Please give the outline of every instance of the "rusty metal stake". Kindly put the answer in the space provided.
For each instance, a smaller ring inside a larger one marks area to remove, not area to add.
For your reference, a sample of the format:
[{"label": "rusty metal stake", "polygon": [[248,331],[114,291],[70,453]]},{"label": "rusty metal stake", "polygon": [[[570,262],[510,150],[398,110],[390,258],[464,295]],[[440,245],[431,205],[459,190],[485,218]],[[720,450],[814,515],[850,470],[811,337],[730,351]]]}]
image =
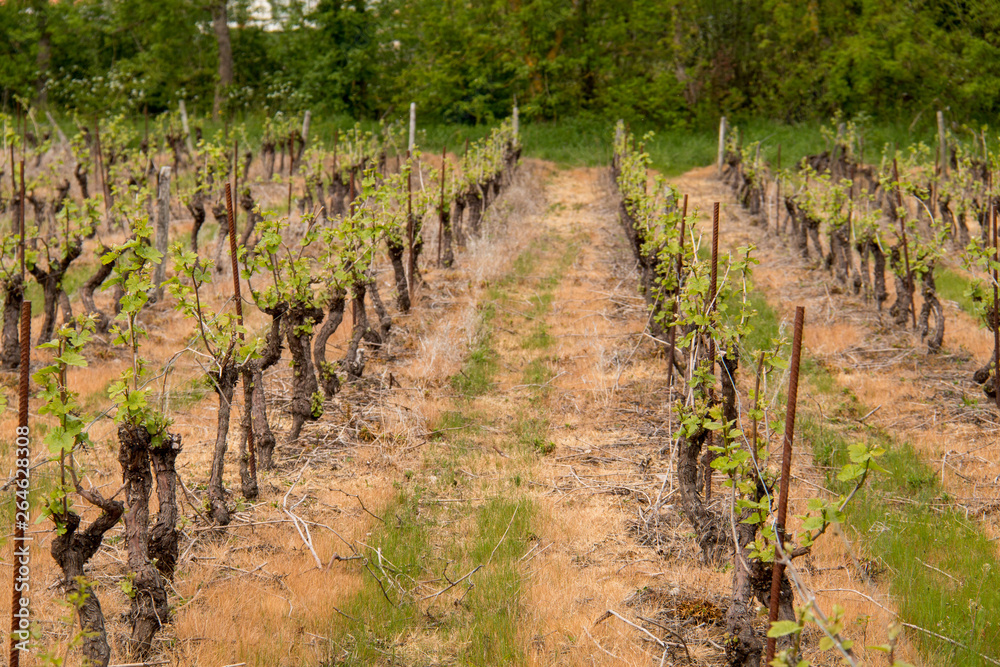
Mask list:
[{"label": "rusty metal stake", "polygon": [[[711,315],[714,311],[716,307],[717,285],[718,251],[719,224],[720,206],[720,202],[714,202],[713,207],[712,238],[711,257],[710,276],[707,313]],[[715,344],[714,337],[710,335],[709,342],[709,355],[710,373],[714,374],[715,350]]]},{"label": "rusty metal stake", "polygon": [[9,148],[10,152],[11,174],[11,179],[12,187],[11,198],[13,200],[18,190],[16,175],[16,165],[14,147],[13,143],[11,143]]},{"label": "rusty metal stake", "polygon": [[758,458],[757,443],[758,421],[756,415],[759,402],[759,395],[761,379],[764,372],[764,363],[766,351],[762,350],[759,355],[758,366],[755,382],[753,410],[751,425],[751,436],[750,440],[752,459],[754,463],[755,472],[760,475]]},{"label": "rusty metal stake", "polygon": [[25,240],[25,215],[26,195],[24,174],[25,166],[23,157],[20,162],[20,198],[21,202],[19,208],[19,242],[20,270],[22,281],[22,289],[24,288],[26,275],[25,260],[26,251]]},{"label": "rusty metal stake", "polygon": [[[710,273],[708,313],[710,318],[716,307],[719,227],[720,202],[715,202],[713,206],[712,248]],[[710,448],[706,453],[703,475],[704,481],[704,494],[706,504],[711,500],[713,470],[710,464],[714,457]],[[715,356],[715,345],[714,334],[710,330],[709,337],[709,373],[714,380],[709,388],[710,396],[714,388]],[[713,433],[710,430],[706,444],[708,448],[712,447]]]},{"label": "rusty metal stake", "polygon": [[[15,439],[16,449],[25,449],[29,452],[24,456],[16,455],[15,482],[24,481],[26,492],[30,471],[30,440],[28,426],[28,408],[30,359],[31,301],[23,301],[21,306],[20,321],[20,355],[18,421],[17,435]],[[17,638],[15,634],[19,629],[20,618],[14,614],[21,609],[20,599],[22,594],[18,591],[17,577],[12,574],[11,619],[11,627],[9,647],[9,666],[19,667],[20,649],[17,648]],[[17,502],[15,502],[15,528],[12,542],[15,554],[19,547],[27,548],[26,543],[31,538],[25,538],[25,528],[28,521],[17,521]],[[19,559],[12,557],[12,562],[16,563]]]},{"label": "rusty metal stake", "polygon": [[776,171],[776,175],[775,182],[776,186],[775,205],[776,218],[775,223],[775,231],[779,233],[781,232],[781,200],[780,196],[781,186],[780,174],[781,164],[781,144],[778,144],[777,148]]},{"label": "rusty metal stake", "polygon": [[[789,385],[787,398],[784,439],[775,536],[778,545],[783,546],[788,497],[788,492],[795,424],[798,383],[805,310],[803,306],[797,306],[795,315]],[[779,562],[779,549],[776,545],[772,570],[772,580],[769,611],[769,629],[778,619],[778,612],[781,583],[784,572],[784,563]],[[768,637],[765,664],[770,664],[774,657],[776,642],[775,637]]]},{"label": "rusty metal stake", "polygon": [[95,119],[95,146],[97,161],[95,167],[100,184],[106,212],[109,210],[109,190],[107,180],[107,176],[104,171],[103,162],[103,158],[100,140],[99,127],[99,122]]},{"label": "rusty metal stake", "polygon": [[[235,217],[232,195],[231,184],[227,182],[225,186],[225,192],[233,276],[235,305],[238,325],[240,328],[239,335],[240,341],[244,340],[243,326],[244,324],[239,271],[238,266]],[[248,463],[251,477],[256,481],[255,439],[253,429],[252,417],[248,415],[247,421],[248,427],[248,449],[249,459]],[[243,378],[244,386],[250,381],[245,374]],[[250,411],[252,406],[246,405],[245,410]]]},{"label": "rusty metal stake", "polygon": [[[239,153],[238,148],[239,144],[238,139],[234,137],[234,153],[232,166],[233,170],[232,187],[236,201],[239,201],[239,188],[238,165],[238,157]],[[238,207],[234,205],[233,213],[234,227],[238,222]]]},{"label": "rusty metal stake", "polygon": [[997,371],[1000,367],[1000,291],[998,291],[998,272],[996,264],[1000,259],[998,255],[998,243],[997,212],[991,196],[990,215],[992,224],[994,256],[993,260],[994,264],[992,273],[993,281],[993,301],[994,357],[994,389],[996,406],[1000,409],[1000,372]]},{"label": "rusty metal stake", "polygon": [[442,250],[444,227],[444,217],[446,173],[447,163],[447,146],[442,147],[442,160],[439,209],[439,228],[437,252],[437,264],[440,268],[442,260]]},{"label": "rusty metal stake", "polygon": [[684,194],[679,240],[679,250],[677,259],[676,284],[674,291],[674,297],[670,312],[671,322],[668,334],[669,357],[668,366],[667,386],[672,388],[672,382],[676,341],[676,327],[672,321],[679,308],[679,294],[681,287],[684,253],[685,230],[688,205],[688,195]]}]

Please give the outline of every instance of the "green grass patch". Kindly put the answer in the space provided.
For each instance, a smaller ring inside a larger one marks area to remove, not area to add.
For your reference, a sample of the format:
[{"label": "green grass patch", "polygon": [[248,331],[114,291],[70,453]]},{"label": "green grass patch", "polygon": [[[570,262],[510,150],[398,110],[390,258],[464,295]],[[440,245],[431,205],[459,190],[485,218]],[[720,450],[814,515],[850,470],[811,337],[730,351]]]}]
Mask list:
[{"label": "green grass patch", "polygon": [[[394,640],[420,621],[419,611],[415,605],[399,596],[388,581],[390,576],[402,582],[411,582],[421,575],[431,549],[427,520],[418,513],[419,497],[401,491],[384,513],[385,524],[379,527],[368,540],[369,549],[363,554],[369,561],[370,573],[366,571],[363,588],[344,610],[350,616],[362,622],[350,624],[354,642],[348,664],[359,665],[375,664],[383,658],[387,649],[392,652]],[[383,560],[380,565],[379,552]]]},{"label": "green grass patch", "polygon": [[548,437],[549,429],[549,423],[545,418],[520,415],[513,423],[511,429],[518,444],[530,451],[542,454],[547,454],[553,452],[555,446]]},{"label": "green grass patch", "polygon": [[[553,161],[564,166],[596,166],[609,164],[614,121],[578,115],[552,122],[531,122],[522,124],[522,138],[527,155]],[[644,142],[654,168],[669,176],[679,175],[693,168],[714,164],[718,145],[718,126],[668,129],[633,127],[638,142],[649,129],[656,130],[655,136]],[[783,166],[788,167],[810,154],[818,153],[828,148],[820,130],[824,123],[816,121],[790,124],[762,118],[758,119],[738,119],[732,122],[739,130],[745,145],[755,141],[762,141],[761,158],[775,163],[780,144]],[[891,152],[893,146],[903,149],[920,142],[933,146],[935,128],[930,124],[920,124],[911,132],[905,123],[871,123],[865,134],[865,161],[878,164],[884,151]]]},{"label": "green grass patch", "polygon": [[538,318],[543,316],[550,309],[553,298],[552,292],[546,291],[539,294],[532,295],[529,300],[530,308],[525,315],[530,318]]},{"label": "green grass patch", "polygon": [[[938,476],[909,444],[898,442],[876,429],[857,427],[845,435],[806,413],[799,420],[799,434],[810,443],[817,463],[837,469],[849,460],[848,445],[861,437],[873,440],[887,450],[879,463],[889,472],[876,474],[866,488],[858,494],[847,510],[850,524],[858,531],[870,552],[882,560],[891,579],[890,590],[905,621],[967,644],[973,651],[961,649],[918,632],[909,635],[919,644],[926,665],[978,666],[984,664],[976,652],[1000,659],[1000,572],[995,545],[962,513],[940,506],[948,501],[938,482]],[[827,484],[841,493],[849,491],[831,472]],[[927,566],[939,568],[950,578]]]},{"label": "green grass patch", "polygon": [[496,316],[496,306],[489,301],[480,305],[479,312],[479,322],[477,330],[475,346],[466,358],[458,374],[452,376],[451,382],[455,391],[468,398],[472,398],[487,392],[492,386],[492,379],[496,372],[498,355],[492,346],[492,333],[491,324]]},{"label": "green grass patch", "polygon": [[547,363],[545,359],[534,359],[525,367],[522,378],[524,384],[542,388],[554,377],[554,373]]},{"label": "green grass patch", "polygon": [[430,439],[440,439],[453,437],[457,434],[464,436],[474,435],[480,432],[481,416],[478,412],[467,410],[455,410],[441,412],[438,417],[430,426],[429,435]]},{"label": "green grass patch", "polygon": [[[752,327],[748,334],[742,338],[741,345],[745,351],[774,350],[774,341],[780,337],[780,319],[778,313],[768,302],[762,293],[756,290],[749,290],[746,295],[748,308],[756,313],[750,321]],[[728,312],[738,317],[740,303],[735,302],[738,295],[734,295],[731,303],[727,304]],[[751,361],[746,359],[744,363],[748,363]],[[756,364],[756,359],[751,363]]]},{"label": "green grass patch", "polygon": [[478,344],[469,355],[458,374],[452,377],[452,386],[459,393],[469,399],[486,393],[493,385],[493,378],[497,369],[497,353],[490,345],[490,341],[486,340]]},{"label": "green grass patch", "polygon": [[531,535],[530,524],[532,509],[528,499],[493,498],[477,511],[477,537],[470,557],[474,563],[490,563],[482,571],[467,599],[471,615],[468,642],[464,657],[469,665],[524,665],[525,657],[518,642],[517,619],[521,611],[523,596],[523,585],[517,562],[524,554]]},{"label": "green grass patch", "polygon": [[510,271],[500,284],[507,285],[524,280],[532,274],[537,266],[539,258],[537,246],[539,242],[537,241],[532,243],[529,247],[515,258]]},{"label": "green grass patch", "polygon": [[524,338],[521,345],[523,349],[534,350],[546,349],[552,346],[555,342],[555,338],[549,334],[547,325],[543,322],[539,322],[528,336]]},{"label": "green grass patch", "polygon": [[956,302],[962,310],[975,316],[975,311],[973,301],[966,293],[970,286],[969,280],[964,276],[947,268],[942,268],[935,272],[935,282],[938,295],[943,299]]}]

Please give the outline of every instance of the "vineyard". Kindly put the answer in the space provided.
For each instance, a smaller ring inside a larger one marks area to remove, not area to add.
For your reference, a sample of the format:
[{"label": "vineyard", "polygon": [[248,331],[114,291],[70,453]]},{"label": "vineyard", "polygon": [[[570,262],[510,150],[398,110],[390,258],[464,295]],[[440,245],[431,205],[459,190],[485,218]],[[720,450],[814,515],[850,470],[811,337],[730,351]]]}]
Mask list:
[{"label": "vineyard", "polygon": [[670,179],[655,171],[643,137],[620,121],[608,137],[607,165],[571,168],[532,158],[515,113],[476,141],[424,152],[421,133],[397,123],[357,124],[318,138],[310,115],[275,114],[252,131],[242,124],[210,131],[182,110],[151,118],[114,117],[62,126],[31,109],[3,118],[2,330],[4,535],[10,535],[0,582],[18,598],[18,544],[30,544],[30,624],[11,615],[10,652],[21,665],[436,665],[441,664],[1000,665],[1000,573],[996,567],[1000,315],[996,167],[987,134],[941,123],[939,146],[869,147],[863,121],[836,118],[822,131],[827,150],[781,166],[781,146],[750,140],[722,121],[718,163]]}]

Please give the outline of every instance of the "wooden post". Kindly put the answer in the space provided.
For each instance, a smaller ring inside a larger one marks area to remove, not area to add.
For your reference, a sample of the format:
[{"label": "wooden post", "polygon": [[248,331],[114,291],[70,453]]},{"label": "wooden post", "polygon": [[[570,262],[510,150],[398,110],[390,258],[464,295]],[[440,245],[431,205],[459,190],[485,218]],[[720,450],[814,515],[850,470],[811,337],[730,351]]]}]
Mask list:
[{"label": "wooden post", "polygon": [[408,150],[412,156],[415,147],[416,121],[416,106],[415,102],[411,102],[409,112],[409,127]]},{"label": "wooden post", "polygon": [[185,100],[181,99],[179,102],[179,108],[181,116],[182,126],[186,140],[186,145],[189,155],[193,156],[194,152],[193,142],[191,136],[186,108]]},{"label": "wooden post", "polygon": [[52,126],[58,138],[59,146],[61,148],[66,148],[69,144],[66,136],[59,125],[52,116],[49,110],[47,108],[45,112],[48,121]]},{"label": "wooden post", "polygon": [[[237,317],[237,323],[240,328],[239,337],[242,342],[245,338],[243,330],[244,324],[240,283],[240,275],[238,267],[238,254],[236,237],[235,208],[230,183],[225,183],[225,201],[227,212],[228,231],[231,262],[233,275],[235,308]],[[252,417],[247,414],[247,431],[248,463],[250,474],[253,479],[253,488],[257,489],[256,474],[255,442]],[[244,387],[250,381],[247,375],[243,374]],[[249,403],[243,407],[248,413],[251,409]]]},{"label": "wooden post", "polygon": [[307,143],[310,129],[311,121],[311,110],[306,110],[304,115],[301,134],[301,138],[303,151]]},{"label": "wooden post", "polygon": [[727,126],[727,122],[725,116],[722,116],[720,120],[718,144],[717,163],[717,175],[720,179],[722,176],[723,166],[725,158],[725,143]]},{"label": "wooden post", "polygon": [[[785,427],[776,524],[776,538],[778,545],[783,547],[788,497],[788,493],[795,422],[798,382],[805,308],[797,305],[793,333],[793,341],[786,411]],[[768,628],[778,620],[781,581],[784,571],[784,563],[779,562],[779,550],[776,546],[772,568],[772,582],[770,598]],[[765,664],[770,664],[774,657],[776,642],[775,637],[767,637]]]},{"label": "wooden post", "polygon": [[157,208],[157,213],[155,231],[155,242],[156,250],[162,254],[159,262],[154,271],[154,280],[156,299],[161,299],[163,293],[162,284],[166,278],[167,255],[169,242],[170,204],[170,190],[171,166],[163,166],[160,170],[158,179]]},{"label": "wooden post", "polygon": [[906,215],[902,198],[902,191],[899,178],[897,159],[894,156],[893,163],[893,172],[895,180],[896,191],[900,220],[900,227],[902,243],[904,255],[907,288],[910,293],[910,306],[914,329],[917,325],[915,310],[915,285],[910,267],[907,237],[905,227],[905,219]]},{"label": "wooden post", "polygon": [[512,123],[513,133],[516,141],[519,136],[519,108],[515,99],[515,103],[513,107],[512,118]]},{"label": "wooden post", "polygon": [[938,110],[936,115],[937,117],[941,172],[942,176],[947,177],[948,173],[948,165],[949,159],[946,136],[945,123],[942,110]]},{"label": "wooden post", "polygon": [[408,250],[408,263],[407,270],[408,284],[407,286],[411,301],[414,299],[415,271],[415,259],[414,252],[415,236],[414,219],[412,201],[412,171],[413,165],[411,161],[412,153],[408,150],[407,155],[408,164],[407,175],[407,227],[406,227]]},{"label": "wooden post", "polygon": [[101,144],[99,130],[99,121],[95,120],[95,133],[96,169],[97,175],[100,181],[101,189],[104,200],[106,214],[109,210],[110,206],[110,189],[107,180],[107,175],[104,170]]}]

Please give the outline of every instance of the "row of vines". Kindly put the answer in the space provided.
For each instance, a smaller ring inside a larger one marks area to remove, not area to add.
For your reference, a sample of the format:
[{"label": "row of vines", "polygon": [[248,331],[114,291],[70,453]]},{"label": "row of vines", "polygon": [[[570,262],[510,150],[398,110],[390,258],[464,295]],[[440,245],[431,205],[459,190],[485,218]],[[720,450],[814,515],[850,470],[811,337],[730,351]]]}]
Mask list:
[{"label": "row of vines", "polygon": [[[167,589],[178,561],[179,480],[177,462],[184,454],[182,438],[173,431],[167,387],[170,375],[184,358],[199,368],[219,400],[211,469],[198,520],[221,528],[231,522],[232,500],[223,483],[232,420],[238,420],[240,495],[249,502],[258,497],[258,471],[274,467],[278,436],[296,442],[306,423],[318,420],[344,385],[361,381],[369,357],[380,353],[392,335],[394,315],[416,308],[426,267],[455,265],[457,248],[482,232],[484,216],[513,180],[521,152],[515,126],[504,122],[454,160],[444,153],[438,161],[400,149],[401,132],[394,126],[338,133],[329,147],[309,142],[309,120],[277,116],[266,121],[261,141],[252,146],[241,127],[210,138],[186,132],[187,119],[167,114],[139,133],[121,117],[84,126],[68,140],[55,125],[45,133],[28,113],[22,119],[5,118],[5,163],[0,208],[11,216],[0,250],[0,284],[3,294],[2,368],[11,372],[21,365],[20,311],[28,295],[41,292],[43,321],[35,341],[42,364],[32,367],[49,460],[58,466],[58,482],[43,502],[58,536],[50,545],[80,623],[79,646],[87,665],[107,665],[112,657],[99,600],[83,569],[109,531],[124,516],[130,609],[128,657],[141,661],[151,655],[155,635],[170,618]],[[113,419],[124,486],[110,498],[88,483],[80,453],[89,446],[92,427]],[[123,371],[110,383],[108,404],[86,410],[72,379],[72,369],[88,366],[95,358],[124,360]],[[163,363],[146,353],[154,309],[177,311],[189,324],[190,334]],[[266,372],[284,359],[292,368],[288,432],[276,434]],[[98,257],[92,272],[71,288],[68,281],[80,257]],[[343,326],[350,331],[342,358],[329,358],[329,339]],[[262,194],[288,185],[281,207],[261,205]],[[84,527],[74,498],[99,509],[99,516]],[[178,229],[176,211],[182,207],[189,213],[190,235]],[[377,277],[383,265],[392,276],[387,299]],[[205,239],[209,212],[219,229],[214,239]],[[227,299],[212,298],[229,283],[233,288]],[[159,512],[149,516],[154,489]],[[266,326],[249,326],[251,315]]]},{"label": "row of vines", "polygon": [[[616,129],[611,172],[619,202],[619,215],[638,267],[640,288],[649,308],[649,329],[669,361],[668,384],[675,393],[676,430],[662,452],[674,461],[681,513],[694,531],[704,562],[716,565],[732,563],[733,593],[726,615],[726,659],[733,666],[806,665],[804,627],[818,627],[824,638],[819,646],[854,664],[851,640],[843,636],[844,609],[823,609],[805,585],[795,562],[810,553],[815,543],[828,528],[843,519],[845,507],[879,467],[877,461],[885,450],[862,443],[852,446],[851,460],[837,475],[850,491],[838,498],[812,498],[794,533],[786,530],[789,468],[792,448],[799,359],[804,311],[799,308],[790,358],[786,339],[762,340],[753,334],[757,318],[750,296],[755,247],[751,245],[719,253],[719,203],[711,213],[711,228],[703,232],[697,211],[689,211],[687,197],[661,177],[650,178],[650,156],[621,123]],[[771,612],[765,636],[754,615],[755,600]],[[713,475],[722,478],[725,498],[713,498]],[[787,378],[787,405],[781,388]]]},{"label": "row of vines", "polygon": [[[761,142],[742,145],[737,131],[728,135],[722,176],[763,234],[773,234],[803,258],[827,268],[842,292],[861,295],[885,324],[899,331],[913,330],[926,345],[929,353],[939,352],[944,344],[945,317],[935,275],[943,269],[961,272],[970,310],[997,339],[998,326],[996,290],[997,248],[996,214],[1000,198],[992,176],[997,170],[997,157],[990,154],[984,133],[967,130],[950,134],[935,151],[920,143],[896,154],[887,146],[879,165],[864,162],[864,124],[836,119],[824,132],[828,149],[784,170],[779,163],[771,166],[761,159]],[[982,360],[972,379],[992,398],[994,391],[997,344],[990,359]],[[894,299],[887,307],[889,319],[882,318],[890,295],[886,281],[893,282]]]}]

